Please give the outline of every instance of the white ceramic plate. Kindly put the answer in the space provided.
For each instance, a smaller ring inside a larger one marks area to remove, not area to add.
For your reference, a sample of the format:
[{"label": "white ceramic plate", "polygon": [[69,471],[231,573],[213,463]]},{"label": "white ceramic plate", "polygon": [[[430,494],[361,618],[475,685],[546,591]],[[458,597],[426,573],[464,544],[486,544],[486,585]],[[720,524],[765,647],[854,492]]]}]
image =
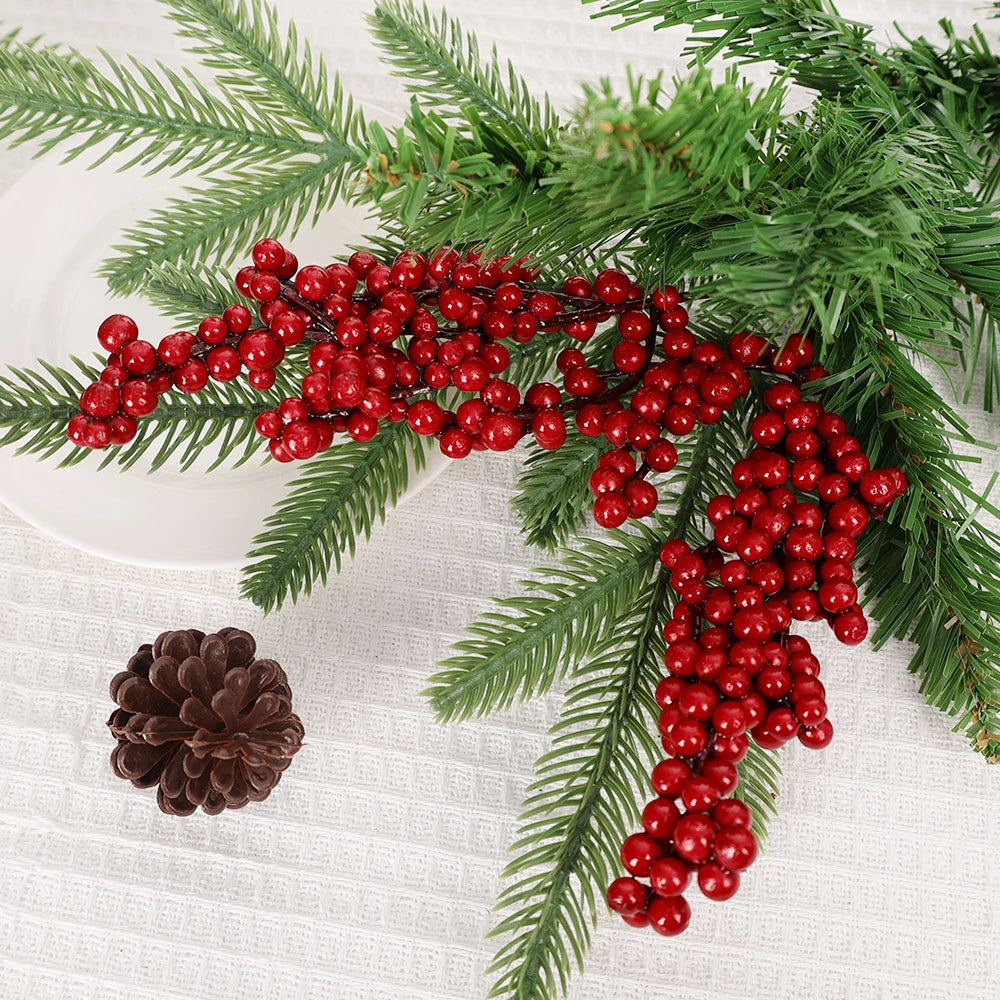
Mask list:
[{"label": "white ceramic plate", "polygon": [[[0,338],[0,366],[35,366],[38,358],[71,369],[70,354],[89,360],[99,349],[95,330],[106,314],[123,311],[137,319],[141,335],[154,342],[170,330],[166,320],[140,298],[112,299],[95,271],[125,227],[141,219],[181,187],[179,182],[85,168],[73,164],[36,166],[0,198],[0,273],[6,276],[4,292],[4,331]],[[71,468],[58,469],[56,461],[15,454],[13,447],[0,450],[0,500],[31,524],[73,546],[96,555],[138,565],[174,568],[214,568],[241,565],[263,520],[294,475],[294,468],[272,462],[206,472],[196,467],[183,473],[168,464],[152,474],[142,464],[123,472],[113,465],[99,471],[97,456]],[[301,263],[330,261],[361,237],[363,216],[359,210],[337,204],[313,231],[301,233],[292,243]],[[435,450],[430,453],[427,467],[412,480],[409,496],[439,474],[448,462]]]}]

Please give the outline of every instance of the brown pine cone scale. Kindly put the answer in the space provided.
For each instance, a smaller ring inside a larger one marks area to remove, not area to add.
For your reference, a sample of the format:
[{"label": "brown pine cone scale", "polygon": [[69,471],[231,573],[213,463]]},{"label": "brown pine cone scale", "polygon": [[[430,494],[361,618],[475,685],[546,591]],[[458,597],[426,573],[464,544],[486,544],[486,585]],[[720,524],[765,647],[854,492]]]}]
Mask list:
[{"label": "brown pine cone scale", "polygon": [[200,806],[206,813],[215,814],[266,799],[301,746],[304,729],[293,709],[286,673],[273,659],[255,659],[256,643],[250,634],[234,628],[225,628],[213,635],[192,629],[162,633],[153,644],[143,644],[122,671],[112,679],[109,693],[118,706],[107,722],[118,743],[110,756],[114,773],[141,788],[157,786],[157,801],[162,812],[188,816]]}]

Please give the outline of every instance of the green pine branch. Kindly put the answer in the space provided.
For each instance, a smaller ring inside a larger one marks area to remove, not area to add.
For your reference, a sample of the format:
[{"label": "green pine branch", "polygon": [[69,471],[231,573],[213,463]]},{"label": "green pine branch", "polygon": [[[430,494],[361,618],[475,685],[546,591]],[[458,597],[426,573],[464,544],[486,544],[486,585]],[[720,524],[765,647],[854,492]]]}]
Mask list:
[{"label": "green pine branch", "polygon": [[613,632],[604,631],[601,643],[569,692],[560,719],[552,731],[552,749],[536,763],[536,778],[524,803],[519,834],[511,849],[516,855],[503,871],[507,883],[496,904],[503,917],[490,934],[507,938],[487,970],[498,977],[489,995],[527,1000],[547,1000],[566,990],[572,967],[581,968],[598,912],[598,899],[618,866],[618,847],[638,818],[637,791],[647,780],[650,763],[657,757],[652,691],[661,673],[662,643],[660,631],[672,598],[663,573],[630,607]]},{"label": "green pine branch", "polygon": [[[143,296],[164,315],[184,327],[194,328],[206,317],[221,314],[227,307],[242,300],[228,272],[220,267],[211,268],[204,266],[196,270],[166,263],[150,269],[143,285]],[[275,375],[280,375],[283,369],[279,367]]]},{"label": "green pine branch", "polygon": [[[505,938],[488,970],[498,976],[489,996],[533,1000],[549,1000],[566,991],[572,968],[582,969],[592,930],[605,908],[601,905],[604,888],[620,871],[618,848],[625,836],[639,825],[640,804],[648,797],[648,773],[663,753],[655,736],[658,708],[651,693],[662,674],[663,639],[660,632],[674,598],[662,571],[595,646],[593,658],[576,672],[576,682],[567,694],[559,720],[551,731],[551,749],[536,761],[536,776],[524,803],[518,837],[510,848],[515,855],[503,873],[507,883],[496,903],[502,917],[490,934]],[[764,837],[767,820],[773,815],[779,770],[773,755],[754,747],[741,764],[741,794],[754,811],[755,830]]]},{"label": "green pine branch", "polygon": [[527,593],[497,601],[498,610],[484,613],[479,620],[465,627],[469,637],[454,644],[455,655],[443,661],[425,693],[440,721],[459,720],[507,708],[516,700],[527,700],[545,692],[593,650],[612,625],[622,619],[648,589],[663,537],[649,528],[634,535],[618,531],[611,534],[610,540],[583,540],[577,549],[566,552],[559,566],[537,572],[532,580],[525,582]]},{"label": "green pine branch", "polygon": [[793,67],[797,79],[807,84],[832,77],[838,81],[844,80],[847,62],[857,64],[870,57],[874,47],[868,39],[872,29],[867,25],[840,17],[831,0],[774,0],[762,3],[751,0],[583,0],[583,4],[600,3],[602,8],[594,17],[611,16],[621,18],[621,27],[649,21],[658,29],[686,25],[693,29],[682,54],[692,56],[692,61],[707,61],[721,54],[747,61],[773,60],[784,66]]},{"label": "green pine branch", "polygon": [[142,461],[153,472],[170,460],[186,471],[215,448],[218,456],[205,468],[209,471],[225,464],[235,468],[254,458],[266,456],[254,427],[254,419],[262,410],[274,407],[284,397],[280,389],[261,394],[239,382],[223,383],[212,382],[198,395],[169,394],[163,397],[154,413],[140,421],[136,437],[126,445],[99,452],[73,446],[66,437],[68,419],[79,412],[79,397],[84,388],[98,377],[96,369],[75,358],[77,372],[65,371],[41,360],[39,370],[12,368],[0,374],[0,446],[15,446],[18,453],[37,455],[40,460],[59,456],[63,465],[72,465],[88,459],[100,462],[101,469],[113,463],[127,470]]},{"label": "green pine branch", "polygon": [[[648,588],[666,532],[662,525],[657,530],[641,524],[635,534],[616,530],[600,540],[582,540],[578,548],[565,551],[560,565],[538,571],[524,585],[527,593],[495,602],[499,610],[486,612],[466,629],[470,637],[455,644],[455,654],[441,663],[425,692],[439,720],[452,721],[491,713],[545,692],[587,657]],[[675,532],[688,531],[708,490],[720,485],[718,451],[738,458],[744,449],[741,438],[726,421],[699,429],[681,452],[681,460],[670,481],[680,492],[664,500],[675,511],[669,522]]]},{"label": "green pine branch", "polygon": [[310,595],[314,581],[326,582],[331,566],[339,571],[344,553],[354,554],[359,537],[369,538],[376,522],[384,522],[387,509],[395,505],[404,492],[412,469],[419,470],[424,464],[424,443],[403,424],[385,425],[369,443],[342,442],[320,454],[304,466],[288,492],[265,521],[264,529],[254,540],[243,575],[241,593],[266,611],[277,610],[287,598],[294,603],[301,594]]},{"label": "green pine branch", "polygon": [[981,523],[980,510],[1000,519],[1000,508],[973,489],[962,466],[980,461],[971,447],[976,443],[967,426],[944,402],[893,341],[873,335],[852,352],[853,365],[837,381],[830,405],[855,418],[855,432],[876,464],[899,464],[906,472],[912,487],[890,519],[864,539],[866,602],[879,625],[873,640],[880,646],[891,637],[913,641],[917,648],[909,668],[920,677],[921,689],[928,702],[956,718],[956,729],[964,729],[973,747],[990,760],[1000,759],[1000,568],[997,564],[1000,534]]},{"label": "green pine branch", "polygon": [[481,55],[475,35],[463,31],[460,24],[442,11],[435,16],[425,4],[419,9],[409,0],[379,0],[368,19],[375,40],[406,87],[425,105],[426,94],[434,95],[433,106],[443,115],[471,125],[485,137],[485,144],[518,165],[520,172],[534,173],[557,133],[560,124],[547,99],[539,103],[509,61],[502,66],[494,46],[485,60]]},{"label": "green pine branch", "polygon": [[99,269],[114,294],[128,294],[139,290],[156,267],[182,262],[191,268],[228,259],[234,250],[248,257],[250,248],[263,235],[289,232],[292,236],[306,222],[314,224],[341,194],[346,165],[338,156],[311,162],[299,161],[272,168],[248,168],[234,177],[187,189],[186,197],[168,199],[166,207],[155,211],[149,219],[123,231],[126,242],[114,246],[117,255],[107,259]]},{"label": "green pine branch", "polygon": [[148,68],[135,60],[118,63],[102,52],[103,67],[74,49],[60,50],[19,41],[13,32],[0,43],[0,137],[14,146],[34,140],[41,154],[64,146],[64,162],[89,151],[93,165],[117,157],[121,170],[141,166],[150,173],[171,167],[184,172],[210,170],[223,165],[235,169],[249,162],[271,162],[316,152],[317,143],[303,140],[282,121],[267,118],[255,106],[212,93],[189,72],[177,73],[160,63]]},{"label": "green pine branch", "polygon": [[168,9],[168,18],[176,24],[178,35],[188,43],[188,49],[207,67],[215,71],[218,83],[237,101],[244,101],[280,120],[291,115],[300,126],[322,137],[341,159],[350,154],[347,137],[361,138],[349,105],[344,109],[337,79],[331,89],[330,75],[322,58],[313,54],[308,38],[300,42],[294,21],[281,31],[277,8],[261,0],[160,0]]},{"label": "green pine branch", "polygon": [[565,444],[557,451],[547,451],[536,447],[531,449],[525,461],[511,505],[521,521],[526,542],[547,549],[563,545],[580,526],[591,500],[587,483],[600,455],[608,447],[602,438],[586,437],[570,429],[570,434]]}]

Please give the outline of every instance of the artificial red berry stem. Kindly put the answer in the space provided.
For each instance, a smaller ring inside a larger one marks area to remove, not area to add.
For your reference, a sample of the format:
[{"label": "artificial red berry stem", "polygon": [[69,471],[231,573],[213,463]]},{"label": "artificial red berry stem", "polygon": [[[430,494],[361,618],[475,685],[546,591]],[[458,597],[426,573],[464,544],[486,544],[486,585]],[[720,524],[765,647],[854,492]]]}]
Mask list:
[{"label": "artificial red berry stem", "polygon": [[805,637],[789,634],[792,621],[826,621],[841,642],[854,645],[864,640],[868,628],[852,577],[858,539],[871,521],[882,517],[908,486],[900,469],[873,469],[842,418],[803,396],[792,379],[772,385],[764,393],[765,410],[750,423],[755,448],[732,466],[735,495],[715,495],[705,508],[713,539],[693,551],[681,538],[664,543],[659,559],[680,599],[664,627],[666,675],[656,689],[662,745],[667,757],[654,767],[649,780],[656,796],[642,811],[643,830],[627,837],[620,856],[628,874],[612,881],[607,893],[608,905],[632,926],[651,926],[662,935],[678,934],[688,926],[692,911],[683,894],[694,876],[703,895],[715,902],[731,898],[757,852],[749,808],[731,797],[740,779],[736,765],[749,750],[749,736],[761,749],[774,750],[796,736],[808,748],[822,749],[833,737],[819,663]]}]

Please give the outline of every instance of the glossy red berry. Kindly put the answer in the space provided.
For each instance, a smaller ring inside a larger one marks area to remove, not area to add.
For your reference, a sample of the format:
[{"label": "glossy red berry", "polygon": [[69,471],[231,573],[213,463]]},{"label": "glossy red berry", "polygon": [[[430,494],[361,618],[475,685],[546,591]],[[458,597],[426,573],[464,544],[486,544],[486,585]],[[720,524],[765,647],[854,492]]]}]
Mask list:
[{"label": "glossy red berry", "polygon": [[243,363],[250,372],[259,372],[269,369],[273,369],[284,357],[285,350],[283,345],[267,331],[257,330],[242,337],[239,344],[239,353]]},{"label": "glossy red berry", "polygon": [[512,449],[521,438],[523,431],[523,426],[520,420],[507,413],[490,413],[483,418],[480,430],[481,440],[488,449],[495,451],[504,451]]},{"label": "glossy red berry", "polygon": [[428,436],[436,434],[442,427],[444,420],[444,414],[439,404],[431,400],[420,400],[410,405],[407,411],[407,422],[411,430],[419,435]]},{"label": "glossy red berry", "polygon": [[751,811],[745,803],[737,799],[729,798],[721,801],[715,806],[712,812],[713,818],[720,827],[725,827],[735,825],[750,828],[752,820]]},{"label": "glossy red berry", "polygon": [[648,889],[634,878],[630,877],[622,877],[613,881],[607,891],[607,901],[609,906],[614,912],[624,915],[632,915],[637,913],[645,907],[648,896]]},{"label": "glossy red berry", "polygon": [[126,414],[138,418],[147,416],[155,410],[158,400],[158,394],[150,383],[140,380],[130,380],[120,388],[121,408]]},{"label": "glossy red berry", "polygon": [[646,804],[642,813],[642,822],[644,830],[652,837],[665,841],[670,837],[679,818],[680,813],[673,799],[669,797],[661,796]]},{"label": "glossy red berry", "polygon": [[663,897],[655,894],[647,909],[646,914],[650,926],[659,933],[665,936],[674,936],[685,930],[689,923],[691,914],[690,907],[682,895]]},{"label": "glossy red berry", "polygon": [[601,527],[610,528],[620,527],[629,517],[629,503],[622,492],[604,492],[594,501],[593,515],[595,520]]},{"label": "glossy red berry", "polygon": [[207,385],[209,374],[205,364],[201,360],[193,359],[174,369],[172,376],[173,385],[182,392],[189,394],[200,392]]},{"label": "glossy red berry", "polygon": [[757,845],[755,837],[747,827],[740,825],[729,825],[721,828],[715,835],[712,847],[716,861],[729,871],[741,871],[750,866],[756,857]]},{"label": "glossy red berry", "polygon": [[698,871],[698,884],[701,891],[708,899],[715,901],[724,901],[733,897],[738,890],[740,882],[739,874],[728,871],[716,862],[708,862],[700,867]]},{"label": "glossy red berry", "polygon": [[102,381],[93,382],[82,394],[80,401],[80,408],[86,414],[93,417],[102,418],[110,417],[118,411],[120,402],[119,390],[112,385]]},{"label": "glossy red berry", "polygon": [[627,872],[636,876],[643,877],[648,876],[652,863],[664,854],[663,848],[657,840],[645,833],[635,833],[626,838],[620,850],[620,858]]},{"label": "glossy red berry", "polygon": [[674,798],[679,796],[684,785],[691,776],[691,769],[685,762],[675,758],[668,758],[655,765],[651,773],[650,780],[653,791],[659,795]]},{"label": "glossy red berry", "polygon": [[716,836],[716,824],[712,819],[702,813],[693,813],[681,816],[674,829],[673,837],[675,850],[680,857],[695,864],[702,864],[711,857],[713,840]]},{"label": "glossy red berry", "polygon": [[856,645],[864,640],[868,632],[868,624],[863,614],[858,611],[851,610],[840,615],[833,621],[833,629],[838,640],[845,644]]},{"label": "glossy red berry", "polygon": [[833,735],[833,727],[830,721],[826,719],[815,727],[801,729],[798,734],[799,742],[811,749],[822,749],[832,741]]},{"label": "glossy red berry", "polygon": [[114,314],[103,320],[98,329],[98,340],[107,351],[114,353],[120,352],[126,344],[136,339],[138,335],[138,327],[133,319],[123,314]]}]

